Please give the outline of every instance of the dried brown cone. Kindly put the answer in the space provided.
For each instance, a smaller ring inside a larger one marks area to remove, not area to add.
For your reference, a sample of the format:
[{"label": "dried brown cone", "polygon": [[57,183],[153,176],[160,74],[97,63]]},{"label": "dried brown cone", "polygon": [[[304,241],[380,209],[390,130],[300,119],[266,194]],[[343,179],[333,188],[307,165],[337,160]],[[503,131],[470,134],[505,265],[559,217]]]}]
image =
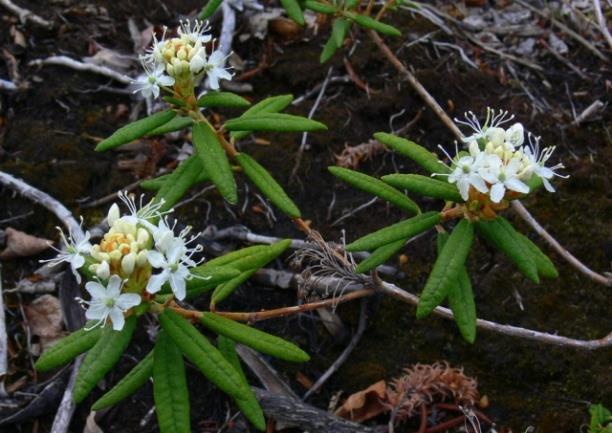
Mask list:
[{"label": "dried brown cone", "polygon": [[395,413],[395,418],[400,422],[417,414],[422,405],[428,405],[434,402],[440,402],[451,399],[457,404],[466,405],[474,405],[479,398],[476,379],[470,377],[464,374],[463,369],[451,368],[447,362],[428,365],[418,364],[405,369],[403,375],[391,381],[388,388],[386,400],[383,404],[391,411]]}]

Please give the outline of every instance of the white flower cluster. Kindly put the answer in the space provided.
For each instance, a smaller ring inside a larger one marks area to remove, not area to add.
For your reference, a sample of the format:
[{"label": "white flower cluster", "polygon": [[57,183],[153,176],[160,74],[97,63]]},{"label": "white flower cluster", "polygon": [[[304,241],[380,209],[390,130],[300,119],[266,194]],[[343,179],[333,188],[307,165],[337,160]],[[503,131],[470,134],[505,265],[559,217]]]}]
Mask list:
[{"label": "white flower cluster", "polygon": [[141,198],[139,205],[126,193],[120,192],[119,197],[128,209],[128,214],[121,215],[119,206],[115,203],[109,209],[107,220],[110,227],[98,244],[93,245],[89,242],[90,234],[86,233],[84,239],[76,240],[71,236],[60,235],[66,246],[65,251],[59,252],[56,258],[48,260],[53,266],[64,262],[68,263],[80,283],[79,270],[85,267],[98,281],[88,281],[85,286],[91,297],[89,301],[77,298],[80,303],[88,306],[86,314],[87,319],[98,321],[89,329],[105,323],[109,317],[114,329],[119,331],[124,325],[124,315],[127,310],[140,304],[143,291],[153,294],[159,292],[167,283],[176,298],[181,301],[186,295],[186,281],[197,277],[190,273],[189,269],[198,265],[192,256],[202,250],[201,245],[189,247],[199,236],[188,237],[190,227],[182,231],[176,236],[174,232],[175,225],[170,225],[164,215],[171,212],[160,212],[164,202],[151,202],[144,205]]},{"label": "white flower cluster", "polygon": [[134,81],[134,92],[140,91],[146,97],[158,97],[160,93],[160,88],[176,85],[190,87],[197,86],[204,76],[208,77],[210,87],[215,90],[219,89],[219,79],[231,80],[232,74],[224,68],[226,57],[219,49],[208,55],[205,44],[212,41],[211,35],[205,33],[210,29],[202,22],[196,19],[192,28],[190,21],[181,22],[177,37],[166,39],[166,27],[160,41],[155,36],[153,44],[146,55],[140,57],[145,74]]},{"label": "white flower cluster", "polygon": [[525,133],[522,123],[515,123],[506,129],[500,126],[511,121],[514,116],[509,116],[507,111],[498,111],[488,108],[486,120],[482,126],[472,111],[466,114],[466,120],[454,119],[459,123],[469,126],[473,130],[473,134],[463,139],[470,152],[457,153],[454,159],[442,149],[452,162],[450,174],[435,173],[434,176],[448,176],[448,182],[456,184],[463,200],[469,201],[471,188],[483,194],[488,194],[492,203],[500,203],[505,197],[510,199],[531,192],[527,184],[533,176],[538,176],[542,181],[546,189],[551,192],[556,191],[550,182],[554,176],[565,177],[554,171],[565,167],[561,163],[550,167],[544,166],[554,151],[555,147],[540,148],[540,138],[528,133],[528,143],[525,143]]}]

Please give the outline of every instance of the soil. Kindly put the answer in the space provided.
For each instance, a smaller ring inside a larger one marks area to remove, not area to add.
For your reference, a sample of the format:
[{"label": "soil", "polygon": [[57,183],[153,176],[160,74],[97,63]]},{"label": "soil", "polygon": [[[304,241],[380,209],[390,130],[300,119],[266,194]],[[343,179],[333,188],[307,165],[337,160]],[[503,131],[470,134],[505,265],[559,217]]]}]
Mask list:
[{"label": "soil", "polygon": [[[137,23],[176,24],[177,18],[166,13],[159,0],[123,2],[53,2],[47,10],[34,1],[19,2],[44,16],[63,13],[61,29],[50,31],[27,27],[27,48],[16,46],[7,30],[11,17],[1,16],[0,43],[17,58],[22,81],[31,83],[29,89],[10,95],[0,93],[0,169],[21,178],[57,198],[92,225],[96,223],[107,208],[81,209],[80,203],[115,192],[138,179],[132,172],[119,168],[119,161],[134,155],[121,152],[95,154],[93,137],[104,137],[126,121],[124,109],[131,97],[94,89],[110,83],[103,78],[58,67],[33,68],[26,65],[32,60],[54,54],[87,57],[92,41],[129,54],[133,46],[127,30],[127,18],[134,17]],[[498,423],[520,433],[533,425],[537,432],[575,432],[588,422],[588,402],[612,405],[612,349],[588,351],[554,347],[482,331],[473,345],[464,342],[452,322],[433,317],[416,321],[414,308],[386,298],[371,302],[368,327],[354,354],[311,402],[324,409],[339,390],[346,396],[381,379],[391,379],[407,365],[445,360],[477,378],[480,391],[491,401],[486,413]],[[454,58],[431,59],[423,54],[423,49],[415,46],[402,51],[402,59],[410,61],[419,79],[454,117],[468,109],[481,114],[486,106],[503,107],[517,114],[517,119],[543,136],[544,143],[556,144],[570,179],[556,179],[557,194],[539,193],[524,204],[565,247],[595,270],[608,270],[612,259],[610,175],[611,147],[609,109],[601,120],[570,127],[564,85],[583,95],[575,101],[586,107],[592,100],[610,95],[605,83],[573,79],[551,59],[546,75],[549,85],[536,88],[552,107],[545,113],[537,113],[516,82],[502,82],[495,69],[468,70]],[[396,128],[412,119],[424,104],[383,60],[373,44],[363,35],[351,59],[353,68],[370,89],[369,95],[352,84],[332,86],[313,117],[329,125],[329,132],[312,134],[295,182],[289,180],[301,135],[261,134],[271,145],[246,142],[242,147],[264,164],[297,202],[306,218],[329,240],[339,240],[344,230],[349,241],[403,217],[400,212],[378,202],[333,228],[331,222],[370,198],[335,181],[326,169],[347,144],[356,145],[368,140],[375,131],[389,131],[389,117],[406,110],[393,121]],[[553,252],[546,249],[560,270],[560,279],[536,285],[523,278],[509,262],[480,243],[468,259],[480,318],[585,339],[603,338],[612,328],[611,291],[578,274]],[[270,95],[289,93],[299,96],[323,81],[330,66],[343,73],[342,56],[336,56],[329,65],[319,65],[318,56],[324,39],[310,35],[288,43],[273,35],[272,66],[249,80],[255,90],[246,96],[256,101]],[[297,381],[298,372],[315,380],[347,345],[331,339],[313,315],[266,322],[261,327],[298,343],[314,356],[310,363],[298,366],[271,361],[299,393],[305,391]],[[194,370],[189,370],[193,431],[215,431],[228,414],[228,402]],[[234,220],[214,191],[204,196],[213,206],[208,222],[221,228],[240,223],[257,233],[300,238],[290,221],[279,215],[273,227],[249,205],[241,214],[242,203],[233,209],[240,221]],[[51,214],[6,190],[0,190],[0,220],[33,211],[28,217],[16,220],[9,225],[31,234],[54,239],[57,222]],[[99,423],[104,432],[158,431],[153,420],[143,428],[139,424],[154,403],[149,385],[126,402],[109,411]],[[419,294],[433,263],[433,235],[423,237],[405,249],[407,264],[401,265],[406,277],[397,284]],[[249,285],[238,292],[227,308],[249,310],[295,304],[295,294]],[[450,148],[453,138],[431,111],[426,110],[406,135],[432,150],[441,143]],[[385,152],[360,165],[359,169],[373,175],[419,171],[411,162]],[[119,379],[152,345],[142,329],[117,369],[108,376],[107,385]],[[38,267],[35,258],[3,263],[2,283],[6,289]],[[173,149],[182,143],[150,140],[143,154],[161,166],[172,164]],[[31,302],[31,296],[7,295],[9,333],[22,333],[18,304]],[[202,198],[182,208],[180,213],[198,229],[204,229],[207,204]],[[263,54],[265,44],[252,40],[234,45],[235,51],[253,67]],[[12,355],[10,381],[23,377],[33,381],[25,349]],[[9,432],[49,431],[53,413],[1,430]],[[103,392],[99,389],[78,408],[71,431],[82,431],[91,403]],[[164,1],[166,9],[186,15],[201,6],[199,1]],[[356,304],[339,307],[338,312],[350,329],[355,329],[359,310]],[[395,24],[416,34],[429,31],[428,22],[413,20]],[[579,48],[571,60],[582,67],[593,67],[594,58]],[[305,116],[313,99],[288,111]],[[523,223],[509,216],[523,232],[530,232]],[[0,65],[0,76],[7,77],[7,69]],[[250,205],[257,203],[250,188]],[[335,205],[328,218],[330,204],[335,197]],[[524,309],[514,298],[519,293]],[[402,426],[409,432],[416,424]]]}]

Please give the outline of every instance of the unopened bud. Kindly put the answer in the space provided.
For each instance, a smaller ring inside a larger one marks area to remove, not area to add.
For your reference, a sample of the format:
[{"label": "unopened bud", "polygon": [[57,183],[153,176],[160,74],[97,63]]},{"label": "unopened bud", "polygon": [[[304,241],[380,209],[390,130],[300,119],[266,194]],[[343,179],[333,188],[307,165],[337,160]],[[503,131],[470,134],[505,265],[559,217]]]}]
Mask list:
[{"label": "unopened bud", "polygon": [[97,268],[95,271],[98,278],[106,280],[110,277],[110,268],[108,262],[104,261],[103,261],[99,264],[98,264]]},{"label": "unopened bud", "polygon": [[137,256],[136,261],[137,266],[141,267],[146,265],[148,262],[148,257],[147,259],[148,251],[144,250],[143,250],[139,252]]},{"label": "unopened bud", "polygon": [[114,250],[110,252],[109,255],[111,261],[120,261],[122,257],[122,256],[121,252],[117,250]]},{"label": "unopened bud", "polygon": [[137,232],[136,241],[141,248],[144,248],[148,243],[150,239],[150,235],[148,231],[145,229],[141,227],[142,228],[139,228]]},{"label": "unopened bud", "polygon": [[108,212],[107,219],[109,226],[113,226],[115,223],[120,217],[120,211],[118,205],[115,203],[113,203]]},{"label": "unopened bud", "polygon": [[130,275],[133,271],[136,263],[136,259],[137,257],[135,253],[129,253],[122,258],[121,265],[122,270],[126,275]]}]

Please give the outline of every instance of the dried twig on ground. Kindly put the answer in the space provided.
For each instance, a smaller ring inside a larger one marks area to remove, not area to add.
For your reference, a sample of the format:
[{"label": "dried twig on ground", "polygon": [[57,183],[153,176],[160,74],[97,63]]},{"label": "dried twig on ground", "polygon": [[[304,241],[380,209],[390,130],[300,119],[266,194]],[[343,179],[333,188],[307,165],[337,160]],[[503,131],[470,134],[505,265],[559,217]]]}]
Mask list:
[{"label": "dried twig on ground", "polygon": [[603,14],[600,2],[600,0],[593,0],[593,6],[600,30],[607,42],[610,48],[612,49],[612,36],[609,31],[607,25],[606,19]]},{"label": "dried twig on ground", "polygon": [[0,397],[6,396],[6,392],[4,386],[4,377],[8,371],[8,356],[7,347],[8,349],[4,309],[3,295],[2,290],[2,267],[0,263]]},{"label": "dried twig on ground", "polygon": [[72,367],[72,371],[65,391],[53,422],[50,433],[67,433],[73,415],[76,408],[76,404],[73,399],[73,389],[79,369],[83,359],[84,355],[80,355],[75,361]]},{"label": "dried twig on ground", "polygon": [[27,9],[20,7],[16,5],[10,0],[0,0],[0,4],[19,17],[20,21],[23,23],[29,21],[37,25],[47,28],[51,28],[53,25],[53,23],[35,14],[31,11]]},{"label": "dried twig on ground", "polygon": [[30,66],[39,66],[50,65],[63,66],[80,71],[89,72],[102,75],[126,85],[131,84],[133,80],[130,77],[120,73],[110,68],[90,63],[85,63],[66,56],[52,56],[47,58],[34,60],[29,63]]},{"label": "dried twig on ground", "polygon": [[370,139],[368,141],[355,146],[344,145],[346,146],[340,154],[334,156],[336,160],[336,165],[347,168],[353,169],[357,169],[360,163],[366,161],[379,154],[387,150],[385,146],[375,139]]}]

